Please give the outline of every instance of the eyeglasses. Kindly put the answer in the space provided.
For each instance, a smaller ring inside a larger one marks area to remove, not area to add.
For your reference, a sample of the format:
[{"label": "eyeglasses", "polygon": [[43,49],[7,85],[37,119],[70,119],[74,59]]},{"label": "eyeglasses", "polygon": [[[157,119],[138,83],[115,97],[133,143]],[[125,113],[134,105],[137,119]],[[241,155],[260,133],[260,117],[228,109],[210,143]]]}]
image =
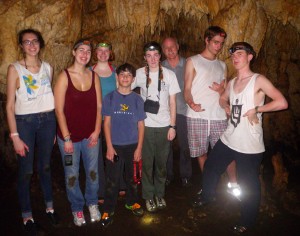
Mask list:
[{"label": "eyeglasses", "polygon": [[97,44],[96,48],[97,46],[97,48],[100,47],[108,47],[111,51],[112,47],[111,44],[106,42],[102,42],[102,43]]},{"label": "eyeglasses", "polygon": [[39,45],[39,43],[40,43],[38,39],[35,39],[31,41],[30,40],[26,40],[22,41],[22,44],[26,46],[28,46],[33,45],[31,46]]}]

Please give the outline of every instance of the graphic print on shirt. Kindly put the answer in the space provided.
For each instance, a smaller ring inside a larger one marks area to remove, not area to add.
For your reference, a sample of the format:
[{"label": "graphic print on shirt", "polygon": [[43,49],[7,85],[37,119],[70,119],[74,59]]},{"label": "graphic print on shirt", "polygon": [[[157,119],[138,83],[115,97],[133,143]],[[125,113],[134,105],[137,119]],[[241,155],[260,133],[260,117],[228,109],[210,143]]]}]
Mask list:
[{"label": "graphic print on shirt", "polygon": [[129,106],[125,104],[120,104],[121,108],[121,111],[125,111],[124,112],[128,110],[129,108]]},{"label": "graphic print on shirt", "polygon": [[133,112],[130,111],[130,109],[129,105],[125,104],[120,104],[120,106],[119,110],[114,111],[114,114],[120,114],[125,115],[123,114],[129,115],[133,115]]},{"label": "graphic print on shirt", "polygon": [[23,79],[26,87],[28,100],[36,99],[37,95],[37,92],[39,88],[39,86],[37,86],[37,80],[32,77],[32,75],[25,76],[24,74]]},{"label": "graphic print on shirt", "polygon": [[240,123],[242,107],[243,106],[242,104],[238,105],[239,99],[236,99],[236,105],[232,105],[231,115],[230,119],[231,125],[232,123],[235,128],[236,128],[239,123]]}]

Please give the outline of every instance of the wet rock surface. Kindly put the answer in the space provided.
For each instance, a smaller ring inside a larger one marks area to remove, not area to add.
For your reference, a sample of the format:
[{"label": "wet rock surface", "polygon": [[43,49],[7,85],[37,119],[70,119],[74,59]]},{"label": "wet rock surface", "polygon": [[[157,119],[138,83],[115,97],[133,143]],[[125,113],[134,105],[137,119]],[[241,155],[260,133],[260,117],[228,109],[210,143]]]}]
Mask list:
[{"label": "wet rock surface", "polygon": [[[157,235],[233,235],[229,227],[235,224],[239,216],[239,202],[227,194],[225,189],[226,177],[222,178],[218,187],[218,197],[217,202],[213,204],[200,209],[193,209],[190,205],[190,200],[199,189],[201,181],[201,175],[197,163],[193,160],[193,176],[192,180],[193,186],[189,188],[183,188],[179,177],[178,164],[178,157],[174,156],[174,162],[175,180],[166,188],[166,195],[167,209],[154,213],[150,213],[146,212],[144,216],[139,218],[135,216],[129,211],[125,209],[125,197],[119,198],[117,207],[115,213],[113,224],[106,229],[102,228],[100,223],[90,223],[89,213],[87,207],[84,209],[87,225],[83,227],[77,227],[73,224],[73,220],[69,203],[65,192],[63,168],[57,147],[55,146],[52,159],[52,167],[55,208],[61,219],[60,225],[56,227],[51,226],[45,213],[43,200],[37,174],[33,174],[32,187],[32,197],[31,195],[34,219],[38,222],[42,229],[41,235]],[[297,203],[300,191],[299,187],[299,178],[295,178],[290,184],[289,189],[282,202],[270,193],[265,194],[256,226],[246,235],[300,235],[300,230],[299,222],[300,215],[292,210],[298,208]],[[21,220],[20,211],[17,200],[16,183],[16,171],[12,171],[4,170],[2,165],[0,173],[0,185],[1,193],[0,198],[1,220],[1,235],[24,235]],[[84,189],[84,174],[82,171],[80,176],[82,189]],[[266,189],[270,189],[271,181],[265,181]],[[285,210],[284,204],[289,205],[289,210]],[[141,201],[143,207],[145,207],[144,201]],[[267,175],[272,173],[265,171]]]}]

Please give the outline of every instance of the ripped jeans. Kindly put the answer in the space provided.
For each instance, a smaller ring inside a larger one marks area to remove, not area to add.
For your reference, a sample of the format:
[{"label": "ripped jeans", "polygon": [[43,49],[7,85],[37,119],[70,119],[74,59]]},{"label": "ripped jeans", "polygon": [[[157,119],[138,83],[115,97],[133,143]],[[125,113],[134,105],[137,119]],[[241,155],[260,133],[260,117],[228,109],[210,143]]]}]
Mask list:
[{"label": "ripped jeans", "polygon": [[[67,154],[64,151],[64,141],[58,137],[57,139],[62,158],[62,162],[64,166],[66,188],[68,199],[71,204],[72,213],[73,212],[83,211],[84,204],[86,203],[87,206],[92,205],[98,205],[98,190],[99,186],[98,167],[99,143],[99,139],[96,146],[92,147],[88,147],[89,139],[84,139],[79,142],[73,142],[74,151],[72,154],[72,165],[68,166],[65,165],[65,160],[64,156]],[[79,179],[80,157],[82,156],[83,165],[85,170],[86,179],[85,184],[85,192],[84,197],[80,188]]]},{"label": "ripped jeans", "polygon": [[18,164],[18,182],[17,186],[18,192],[18,196],[23,218],[32,217],[32,211],[30,197],[30,185],[33,172],[34,160],[36,154],[39,178],[44,197],[46,208],[53,208],[53,203],[51,173],[50,162],[56,130],[56,120],[54,110],[49,112],[44,112],[25,115],[16,115],[16,119],[17,129],[20,137],[29,148],[29,152],[26,152],[26,157],[17,156]]}]

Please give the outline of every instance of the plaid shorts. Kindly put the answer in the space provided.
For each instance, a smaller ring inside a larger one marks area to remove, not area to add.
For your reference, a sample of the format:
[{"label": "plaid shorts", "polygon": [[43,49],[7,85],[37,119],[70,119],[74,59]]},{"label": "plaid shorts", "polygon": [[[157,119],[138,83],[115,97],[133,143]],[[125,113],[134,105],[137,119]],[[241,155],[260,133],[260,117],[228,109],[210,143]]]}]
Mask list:
[{"label": "plaid shorts", "polygon": [[227,127],[227,120],[209,120],[197,118],[193,118],[187,117],[188,137],[189,146],[190,152],[191,157],[199,157],[203,155],[208,152],[209,143],[211,148],[213,148],[215,144],[219,139],[220,137]]}]

